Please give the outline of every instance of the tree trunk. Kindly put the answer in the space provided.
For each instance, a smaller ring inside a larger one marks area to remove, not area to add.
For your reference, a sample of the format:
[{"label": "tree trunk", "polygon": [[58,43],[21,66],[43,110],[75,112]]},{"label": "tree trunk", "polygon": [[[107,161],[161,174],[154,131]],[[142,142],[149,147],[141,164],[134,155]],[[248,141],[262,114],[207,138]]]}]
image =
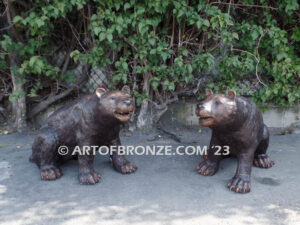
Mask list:
[{"label": "tree trunk", "polygon": [[[23,79],[17,74],[14,73],[15,70],[20,67],[20,61],[17,54],[15,52],[11,52],[10,55],[10,65],[11,77],[13,84],[13,93],[18,93],[18,97],[14,99],[12,112],[13,112],[14,125],[15,129],[19,132],[23,131],[26,126],[26,97],[24,93]],[[10,27],[11,25],[11,35],[13,39],[15,42],[19,41],[23,41],[21,36],[15,28],[12,23],[12,18],[17,15],[12,2],[13,1],[8,0],[4,1],[4,2],[7,8],[6,14],[7,16],[7,20],[9,24]]]},{"label": "tree trunk", "polygon": [[[18,132],[22,132],[26,127],[26,101],[25,96],[27,96],[22,94],[18,96],[18,97],[14,99],[13,104],[12,112],[13,112],[14,123],[14,127]],[[11,68],[16,68],[18,67],[15,53],[11,53],[10,56],[11,76],[13,84],[13,93],[24,93],[23,81],[22,80],[18,75],[14,74],[13,69]]]},{"label": "tree trunk", "polygon": [[[141,107],[137,120],[137,128],[142,129],[140,128],[145,128],[151,124],[151,119],[148,113],[149,104],[148,99],[144,99],[141,105]],[[143,90],[149,98],[150,90],[150,83],[149,81],[151,76],[150,72],[148,72],[144,75],[144,79]]]},{"label": "tree trunk", "polygon": [[137,119],[137,126],[139,129],[144,128],[148,126],[149,126],[150,122],[150,119],[148,113],[148,99],[144,99],[141,105],[140,111]]}]

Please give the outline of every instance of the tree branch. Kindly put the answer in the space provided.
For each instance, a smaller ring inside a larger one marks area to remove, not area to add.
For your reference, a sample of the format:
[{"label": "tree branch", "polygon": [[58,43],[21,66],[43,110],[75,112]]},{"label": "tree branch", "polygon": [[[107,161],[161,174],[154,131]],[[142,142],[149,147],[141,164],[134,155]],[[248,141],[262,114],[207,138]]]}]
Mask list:
[{"label": "tree branch", "polygon": [[47,107],[60,99],[61,99],[67,96],[74,90],[84,82],[84,80],[88,77],[87,73],[88,74],[86,70],[84,73],[84,74],[78,82],[70,87],[68,89],[57,95],[52,96],[46,100],[40,103],[31,110],[28,114],[28,118],[30,119],[32,118],[40,112],[46,109]]},{"label": "tree branch", "polygon": [[247,51],[239,49],[236,49],[231,46],[231,50],[234,51],[244,52],[245,53],[250,55],[255,58],[256,62],[257,62],[256,65],[256,76],[259,82],[260,83],[264,86],[265,86],[267,85],[263,82],[258,74],[258,67],[260,60],[260,56],[258,51],[260,43],[260,42],[262,38],[268,31],[269,30],[265,30],[263,34],[260,37],[258,41],[258,43],[256,47],[256,55]]},{"label": "tree branch", "polygon": [[278,10],[278,8],[276,8],[269,6],[254,5],[248,4],[243,4],[233,3],[217,2],[213,2],[208,4],[211,4],[209,5],[217,4],[230,5],[235,6],[246,7],[261,8],[267,8],[273,10]]}]

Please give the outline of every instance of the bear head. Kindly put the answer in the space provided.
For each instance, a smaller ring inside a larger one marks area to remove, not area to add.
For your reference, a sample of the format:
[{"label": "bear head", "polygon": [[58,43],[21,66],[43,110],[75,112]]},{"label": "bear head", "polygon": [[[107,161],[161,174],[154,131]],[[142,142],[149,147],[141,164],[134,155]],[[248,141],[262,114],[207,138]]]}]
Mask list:
[{"label": "bear head", "polygon": [[127,122],[131,117],[132,113],[134,110],[134,103],[133,99],[130,94],[130,89],[129,87],[125,85],[121,90],[122,91],[108,91],[103,87],[97,89],[96,92],[96,96],[98,97],[99,105],[101,112],[109,116],[112,116],[117,120],[121,122]]},{"label": "bear head", "polygon": [[236,99],[236,95],[235,91],[230,91],[226,94],[214,94],[212,90],[206,90],[206,96],[196,107],[196,114],[199,118],[199,124],[202,126],[214,128],[212,127],[224,127],[234,121],[235,114],[237,107]]}]

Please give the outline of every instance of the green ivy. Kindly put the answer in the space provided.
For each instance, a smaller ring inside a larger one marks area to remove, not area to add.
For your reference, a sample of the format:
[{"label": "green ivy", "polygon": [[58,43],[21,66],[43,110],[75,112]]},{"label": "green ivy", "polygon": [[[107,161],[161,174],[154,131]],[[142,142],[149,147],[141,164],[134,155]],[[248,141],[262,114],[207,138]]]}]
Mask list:
[{"label": "green ivy", "polygon": [[[90,8],[90,18],[88,18],[88,31],[94,38],[93,46],[85,51],[79,46],[70,54],[74,61],[79,60],[94,67],[111,68],[114,84],[136,84],[136,89],[134,93],[138,105],[146,98],[151,98],[143,91],[143,78],[145,74],[150,74],[149,80],[151,89],[160,93],[172,93],[180,87],[193,86],[193,83],[207,72],[212,74],[206,88],[212,88],[217,92],[223,92],[228,89],[234,89],[241,93],[249,93],[254,95],[253,99],[258,103],[267,102],[272,102],[279,105],[292,104],[300,100],[300,53],[299,6],[298,0],[287,0],[273,1],[272,6],[268,1],[241,0],[240,4],[251,5],[258,4],[267,8],[246,7],[242,10],[233,6],[218,4],[211,4],[207,1],[159,0],[140,1],[136,0],[121,1],[121,0],[94,1],[82,0],[34,0],[34,7],[29,11],[24,11],[12,19],[20,33],[27,33],[25,43],[15,42],[7,35],[3,35],[0,45],[5,52],[17,52],[22,60],[18,73],[22,74],[26,78],[28,74],[55,80],[68,81],[74,80],[74,74],[61,74],[61,70],[52,64],[50,59],[55,41],[58,35],[63,41],[64,34],[57,32],[59,22],[67,27],[71,22],[75,29],[77,23],[86,19],[82,14]],[[246,86],[238,87],[237,83],[250,78],[255,80],[258,75],[263,82],[258,92],[254,93]],[[37,83],[28,91],[30,97],[36,96],[38,90],[43,89],[42,83]],[[8,70],[3,60],[7,60],[7,55],[0,54],[0,70]],[[273,11],[268,5],[278,9]],[[211,71],[220,71],[216,75]],[[14,93],[15,97],[23,93]],[[82,35],[81,31],[77,31],[78,35]]]}]

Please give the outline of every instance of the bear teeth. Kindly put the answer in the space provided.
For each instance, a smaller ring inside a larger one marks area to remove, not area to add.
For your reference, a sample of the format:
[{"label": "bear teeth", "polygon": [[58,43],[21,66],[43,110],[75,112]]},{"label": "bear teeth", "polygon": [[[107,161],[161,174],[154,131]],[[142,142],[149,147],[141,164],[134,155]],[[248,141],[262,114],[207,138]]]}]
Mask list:
[{"label": "bear teeth", "polygon": [[127,112],[121,113],[123,112],[120,112],[116,114],[123,115],[129,115],[129,113]]}]

